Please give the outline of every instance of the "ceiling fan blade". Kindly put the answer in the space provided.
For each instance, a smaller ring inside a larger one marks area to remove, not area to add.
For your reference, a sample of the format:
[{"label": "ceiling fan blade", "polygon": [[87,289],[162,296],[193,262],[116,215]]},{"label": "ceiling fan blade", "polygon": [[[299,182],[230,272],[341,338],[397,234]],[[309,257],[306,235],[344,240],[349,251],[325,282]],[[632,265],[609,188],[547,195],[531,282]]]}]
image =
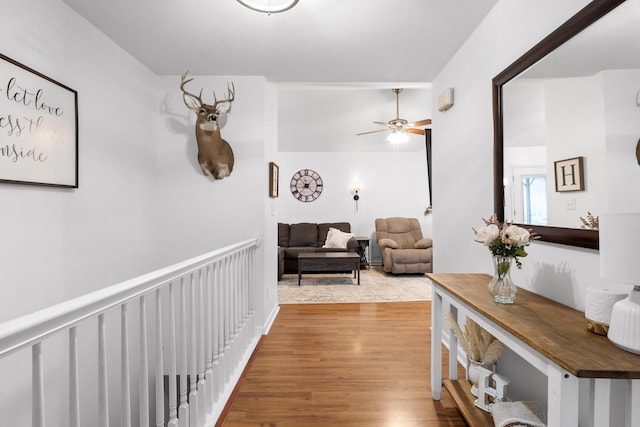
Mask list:
[{"label": "ceiling fan blade", "polygon": [[417,121],[407,124],[412,127],[429,125],[433,122],[432,121],[431,119],[425,119]]},{"label": "ceiling fan blade", "polygon": [[389,123],[387,122],[383,122],[375,121],[377,122],[373,122],[373,123],[385,126],[389,126]]},{"label": "ceiling fan blade", "polygon": [[408,128],[404,130],[406,132],[414,134],[425,135],[425,130],[421,129],[412,128]]},{"label": "ceiling fan blade", "polygon": [[385,132],[388,130],[386,129],[381,129],[383,130],[378,130],[366,132],[356,134],[356,136],[364,135],[369,134],[381,132]]}]

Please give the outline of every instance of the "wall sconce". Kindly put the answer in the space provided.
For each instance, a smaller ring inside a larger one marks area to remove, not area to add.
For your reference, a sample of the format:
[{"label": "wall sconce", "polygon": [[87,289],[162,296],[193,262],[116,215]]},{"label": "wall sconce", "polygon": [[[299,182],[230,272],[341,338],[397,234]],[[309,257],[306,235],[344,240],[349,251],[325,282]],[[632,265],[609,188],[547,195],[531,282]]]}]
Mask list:
[{"label": "wall sconce", "polygon": [[359,194],[360,190],[361,192],[361,187],[359,183],[353,183],[352,186],[352,192],[354,193],[353,198],[355,206],[355,210],[357,213],[358,209],[358,201],[360,197]]}]

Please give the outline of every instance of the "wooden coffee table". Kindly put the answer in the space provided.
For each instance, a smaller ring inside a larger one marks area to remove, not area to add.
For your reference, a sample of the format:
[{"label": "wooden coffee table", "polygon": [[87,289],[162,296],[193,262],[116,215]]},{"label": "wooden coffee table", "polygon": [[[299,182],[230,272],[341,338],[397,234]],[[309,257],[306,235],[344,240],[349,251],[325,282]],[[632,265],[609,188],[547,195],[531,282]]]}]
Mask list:
[{"label": "wooden coffee table", "polygon": [[328,272],[353,271],[355,279],[357,277],[357,284],[360,285],[360,255],[353,252],[320,252],[316,253],[302,253],[298,255],[298,285],[301,285],[302,272]]}]

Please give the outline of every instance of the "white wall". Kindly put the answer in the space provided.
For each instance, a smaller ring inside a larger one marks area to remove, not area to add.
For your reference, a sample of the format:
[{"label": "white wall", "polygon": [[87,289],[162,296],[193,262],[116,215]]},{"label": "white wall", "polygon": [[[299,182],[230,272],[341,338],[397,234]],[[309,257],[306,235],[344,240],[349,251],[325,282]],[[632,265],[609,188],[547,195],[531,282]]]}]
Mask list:
[{"label": "white wall", "polygon": [[[579,217],[586,217],[587,211],[596,216],[609,211],[631,212],[640,210],[640,190],[630,183],[639,182],[640,173],[634,153],[640,126],[637,116],[638,108],[633,98],[640,70],[607,70],[589,76],[549,79],[520,79],[509,83],[503,94],[509,94],[505,100],[505,124],[505,145],[534,145],[546,142],[548,158],[542,164],[547,164],[547,197],[550,223],[560,226],[577,227],[581,225]],[[554,161],[579,156],[584,157],[585,191],[556,193],[554,179]],[[529,156],[519,156],[518,161],[509,157],[520,150],[505,147],[505,165],[530,164]],[[574,207],[568,208],[569,200]]]},{"label": "white wall", "polygon": [[[588,211],[597,216],[603,212],[606,204],[604,95],[602,75],[597,74],[592,76],[539,80],[520,79],[509,83],[503,93],[509,96],[504,98],[505,122],[505,150],[504,155],[505,167],[517,165],[537,165],[546,166],[547,181],[546,196],[549,225],[577,228],[581,225],[580,217],[586,218]],[[585,190],[574,192],[556,192],[554,162],[575,157],[583,157]],[[520,156],[519,161],[509,156],[521,151],[519,146],[546,146],[544,160],[533,163],[533,157]],[[515,215],[516,220],[522,221],[522,216]],[[511,201],[505,195],[505,204]],[[512,217],[507,213],[507,220]]]},{"label": "white wall", "polygon": [[546,146],[545,133],[546,124],[545,119],[545,99],[544,80],[519,78],[511,81],[502,90],[503,108],[503,137],[505,147],[524,146]]},{"label": "white wall", "polygon": [[[548,80],[545,85],[546,137],[547,145],[548,169],[547,192],[549,223],[559,226],[578,228],[581,224],[580,217],[587,218],[587,211],[598,217],[603,212],[606,202],[605,149],[605,134],[603,88],[602,76],[596,73],[596,76],[556,79]],[[555,192],[554,161],[583,156],[585,190],[577,192]],[[573,205],[576,209],[571,209],[569,205]]]},{"label": "white wall", "polygon": [[[278,221],[286,223],[309,222],[350,222],[352,230],[356,235],[370,237],[372,262],[380,264],[380,255],[375,240],[375,219],[395,216],[414,217],[420,220],[424,237],[432,237],[431,215],[425,216],[424,211],[428,204],[428,192],[426,158],[426,150],[408,153],[352,152],[330,153],[278,153],[281,180],[279,197],[276,203]],[[301,202],[294,198],[289,188],[291,178],[299,169],[311,169],[319,173],[324,183],[324,189],[320,197],[312,202]],[[360,198],[356,212],[351,187],[356,180],[361,185]]]},{"label": "white wall", "polygon": [[[274,150],[275,138],[272,131],[274,119],[265,106],[277,100],[273,90],[269,92],[264,77],[248,76],[191,76],[194,80],[186,88],[196,93],[203,88],[203,102],[213,103],[213,90],[221,100],[226,94],[227,82],[234,82],[235,96],[230,113],[221,119],[221,135],[232,147],[235,161],[232,175],[219,181],[204,176],[197,161],[197,145],[195,135],[195,114],[185,106],[179,87],[180,76],[160,77],[160,102],[156,108],[158,137],[155,144],[157,151],[157,172],[154,203],[154,225],[158,250],[157,261],[160,265],[168,265],[241,240],[257,237],[262,241],[269,221],[276,221],[264,216],[264,208],[268,198],[268,171],[264,150]],[[265,259],[277,260],[275,246],[261,245],[258,251],[259,262],[256,266],[256,297],[261,303],[257,310],[259,325],[264,326],[264,322],[276,308],[276,272],[273,276],[262,274]]]},{"label": "white wall", "polygon": [[[493,144],[491,79],[586,4],[587,0],[574,0],[560,3],[547,0],[534,4],[524,1],[511,1],[501,0],[433,82],[432,93],[437,94],[447,87],[455,88],[456,103],[449,111],[434,114],[434,141],[442,141],[434,146],[434,199],[439,202],[433,216],[434,226],[434,264],[440,272],[492,272],[490,256],[485,247],[474,242],[470,227],[481,225],[481,218],[485,218],[493,212]],[[518,284],[577,308],[583,308],[586,286],[600,284],[597,251],[536,242],[528,250],[529,254],[522,270],[514,272],[513,277]]]},{"label": "white wall", "polygon": [[[157,78],[60,1],[26,0],[3,5],[3,14],[7,19],[0,29],[0,52],[78,91],[79,149],[79,188],[74,190],[5,184],[0,184],[0,221],[3,225],[0,247],[2,263],[2,297],[0,301],[0,321],[4,321],[147,272],[157,267],[153,203],[156,169],[155,161],[157,93]],[[4,387],[0,393],[0,404],[6,425],[28,425],[30,416],[30,353],[25,351],[2,361],[0,375],[13,387]],[[48,390],[55,389],[47,401],[48,422],[52,425],[66,425],[64,405],[68,375],[62,354],[67,345],[63,336],[54,338],[45,348],[45,373]],[[96,367],[88,361],[97,349],[95,343],[80,350],[83,397],[97,393],[95,377]],[[93,341],[98,330],[93,326],[79,329],[80,339]],[[95,408],[83,398],[83,421],[89,423]]]},{"label": "white wall", "polygon": [[[430,91],[427,83],[388,83],[383,88],[381,84],[326,84],[278,84],[278,120],[279,124],[278,141],[278,151],[283,152],[349,152],[392,151],[391,146],[385,141],[387,134],[384,127],[373,122],[387,122],[397,117],[398,108],[400,117],[411,122],[431,118]],[[416,136],[402,146],[401,151],[415,151],[424,145],[422,140]],[[402,89],[397,98],[393,91],[394,87]],[[362,135],[357,134],[372,131],[381,131],[372,134]]]},{"label": "white wall", "polygon": [[503,135],[504,143],[504,179],[505,185],[504,191],[505,221],[525,222],[524,198],[521,181],[523,175],[546,174],[547,188],[550,184],[548,180],[553,180],[546,170],[548,163],[546,153],[545,93],[543,81],[535,79],[514,79],[502,91],[503,103],[504,131]]},{"label": "white wall", "polygon": [[[443,143],[434,145],[434,198],[439,202],[433,216],[434,226],[434,264],[437,272],[477,272],[492,273],[490,254],[482,245],[473,242],[470,227],[481,225],[481,217],[486,217],[493,212],[493,180],[492,161],[493,147],[491,79],[521,55],[588,3],[584,0],[527,2],[523,0],[501,0],[433,82],[432,91],[436,95],[448,86],[456,89],[456,104],[448,111],[434,115],[434,139]],[[584,301],[587,287],[604,285],[599,278],[599,259],[597,251],[535,241],[528,249],[529,255],[523,262],[523,269],[514,271],[512,276],[517,284],[575,308],[584,309]],[[517,380],[510,385],[511,398],[544,398],[546,383],[535,373],[521,364],[513,353],[509,352],[500,362],[500,372]]]},{"label": "white wall", "polygon": [[264,159],[262,168],[265,179],[261,191],[267,201],[263,205],[263,214],[264,218],[263,225],[264,265],[264,301],[261,308],[259,304],[256,309],[256,315],[266,321],[272,320],[278,310],[277,297],[277,276],[278,272],[277,255],[278,238],[277,233],[277,211],[275,203],[276,199],[268,197],[269,193],[268,174],[269,162],[277,158],[277,143],[278,127],[277,123],[278,99],[278,90],[273,84],[267,84],[265,94],[265,132]]},{"label": "white wall", "polygon": [[155,144],[158,150],[157,165],[158,169],[156,218],[158,222],[158,245],[164,248],[159,254],[159,262],[165,265],[184,259],[185,255],[191,256],[247,238],[262,236],[262,211],[265,200],[263,188],[265,184],[264,147],[265,122],[264,118],[265,82],[264,77],[196,76],[187,88],[196,93],[203,87],[203,101],[213,103],[213,89],[221,100],[226,94],[227,82],[233,81],[236,91],[230,114],[222,119],[221,135],[231,146],[234,152],[235,164],[231,176],[218,181],[204,176],[197,161],[197,147],[195,135],[195,113],[185,107],[179,87],[180,76],[161,77],[162,108],[158,108],[158,138]]},{"label": "white wall", "polygon": [[[266,151],[275,152],[274,114],[265,107],[277,103],[275,91],[260,77],[197,77],[194,84],[222,93],[228,79],[236,83],[237,97],[222,133],[235,149],[236,163],[232,177],[213,183],[195,167],[194,117],[183,105],[179,91],[179,76],[158,78],[59,0],[24,0],[3,5],[4,24],[0,27],[0,52],[78,91],[79,117],[79,189],[61,189],[0,183],[0,199],[2,290],[0,301],[0,322],[49,306],[249,237],[258,237],[265,241],[258,252],[256,310],[257,324],[263,328],[276,311],[275,219],[264,214],[268,196]],[[5,425],[29,425],[30,414],[30,354],[27,350],[2,361],[0,374],[9,386],[0,390],[0,407]],[[47,402],[48,425],[67,425],[67,412],[64,405],[68,374],[63,355],[66,342],[64,335],[45,347],[45,376],[48,390],[56,389]],[[87,402],[96,396],[96,326],[91,324],[80,327],[80,338],[92,343],[81,348],[81,383],[83,426],[94,422],[95,409]],[[110,395],[112,422],[119,423],[119,395]],[[109,354],[117,355],[120,348],[114,333],[118,328],[109,328]],[[271,275],[263,275],[263,260],[272,260]],[[110,372],[117,373],[118,361],[109,361]],[[109,313],[107,317],[119,325],[118,313]],[[120,379],[116,376],[109,381],[115,391]],[[263,230],[272,230],[268,239],[263,236]]]},{"label": "white wall", "polygon": [[639,92],[640,70],[603,71],[606,136],[606,159],[607,211],[612,212],[640,212],[640,187],[636,184],[640,182],[640,169],[637,159],[634,155],[635,149],[639,141],[640,131],[640,106],[635,103],[633,95]]},{"label": "white wall", "polygon": [[[491,262],[485,248],[473,242],[470,228],[493,211],[492,174],[491,78],[587,2],[583,0],[530,2],[502,0],[434,81],[434,98],[446,87],[456,88],[456,105],[445,113],[434,113],[434,217],[421,216],[427,203],[425,152],[399,153],[397,170],[393,153],[343,153],[339,156],[315,153],[277,153],[274,107],[278,106],[277,91],[259,77],[198,77],[193,83],[221,93],[228,79],[236,83],[237,97],[222,133],[234,148],[237,160],[233,176],[217,183],[202,177],[194,163],[193,119],[180,102],[177,76],[159,79],[58,0],[22,0],[4,6],[0,42],[0,52],[79,91],[80,189],[74,190],[0,184],[2,234],[0,248],[3,275],[0,322],[117,282],[231,242],[257,235],[264,239],[265,282],[258,282],[265,299],[258,316],[265,321],[275,309],[275,222],[349,220],[357,234],[371,235],[375,216],[415,216],[422,221],[424,234],[434,237],[436,271],[490,272]],[[523,270],[513,275],[517,283],[581,309],[586,286],[599,283],[597,252],[541,243],[533,244]],[[302,205],[287,193],[288,178],[301,167],[316,168],[328,185],[318,201]],[[267,199],[267,161],[279,162],[281,177],[280,198]],[[354,213],[349,187],[356,174],[363,186],[358,213]],[[30,401],[22,383],[4,389],[20,402]],[[22,414],[21,407],[2,395],[3,413]],[[64,380],[64,372],[54,359],[48,368]],[[54,400],[51,416],[64,418]],[[25,425],[24,418],[13,425]]]},{"label": "white wall", "polygon": [[0,302],[0,322],[234,242],[251,237],[262,237],[264,226],[263,210],[267,197],[265,149],[275,150],[274,120],[265,121],[266,103],[277,98],[274,92],[267,96],[267,85],[263,77],[196,77],[191,85],[204,88],[204,98],[215,89],[220,97],[229,81],[235,81],[236,99],[222,131],[223,137],[231,143],[235,154],[234,174],[223,180],[215,181],[203,176],[197,164],[193,113],[184,106],[179,89],[179,76],[158,78],[60,1],[28,0],[8,6],[6,14],[13,17],[1,29],[0,52],[77,90],[79,107],[79,188],[74,190],[0,183],[0,192],[5,208],[0,211],[0,220],[4,225],[0,255],[3,260],[3,279],[8,285]]},{"label": "white wall", "polygon": [[79,147],[79,188],[74,190],[5,184],[0,184],[0,221],[3,225],[0,249],[3,274],[3,296],[0,300],[0,322],[149,271],[155,264],[155,250],[150,250],[149,241],[153,239],[152,198],[155,170],[155,124],[152,112],[157,109],[156,77],[59,1],[26,0],[5,5],[3,15],[12,17],[0,27],[0,52],[78,91]]},{"label": "white wall", "polygon": [[[287,84],[278,86],[278,151],[276,161],[280,168],[280,196],[270,202],[280,223],[340,221],[349,222],[355,235],[370,237],[372,261],[378,265],[381,261],[374,234],[376,218],[396,216],[415,217],[420,221],[425,237],[432,237],[431,215],[425,216],[424,212],[429,203],[425,136],[411,135],[409,143],[393,146],[386,142],[387,132],[373,121],[387,121],[396,117],[396,99],[392,90],[371,85],[340,85]],[[431,117],[430,90],[426,85],[397,84],[405,88],[399,95],[400,117],[412,121]],[[314,202],[300,202],[293,197],[289,189],[290,181],[295,172],[306,167],[320,173],[325,184],[323,194]],[[352,186],[357,181],[361,187],[357,212],[353,198]],[[384,132],[358,136],[357,133],[380,129]],[[440,143],[434,139],[433,144]]]}]

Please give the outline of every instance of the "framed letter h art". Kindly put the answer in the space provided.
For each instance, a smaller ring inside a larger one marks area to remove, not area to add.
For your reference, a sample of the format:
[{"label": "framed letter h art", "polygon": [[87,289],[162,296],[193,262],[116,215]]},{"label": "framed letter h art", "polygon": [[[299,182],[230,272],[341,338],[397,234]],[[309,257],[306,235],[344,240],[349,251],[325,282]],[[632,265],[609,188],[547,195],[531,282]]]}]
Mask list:
[{"label": "framed letter h art", "polygon": [[561,192],[582,191],[585,189],[584,182],[584,164],[583,157],[577,157],[554,162],[556,192]]}]

